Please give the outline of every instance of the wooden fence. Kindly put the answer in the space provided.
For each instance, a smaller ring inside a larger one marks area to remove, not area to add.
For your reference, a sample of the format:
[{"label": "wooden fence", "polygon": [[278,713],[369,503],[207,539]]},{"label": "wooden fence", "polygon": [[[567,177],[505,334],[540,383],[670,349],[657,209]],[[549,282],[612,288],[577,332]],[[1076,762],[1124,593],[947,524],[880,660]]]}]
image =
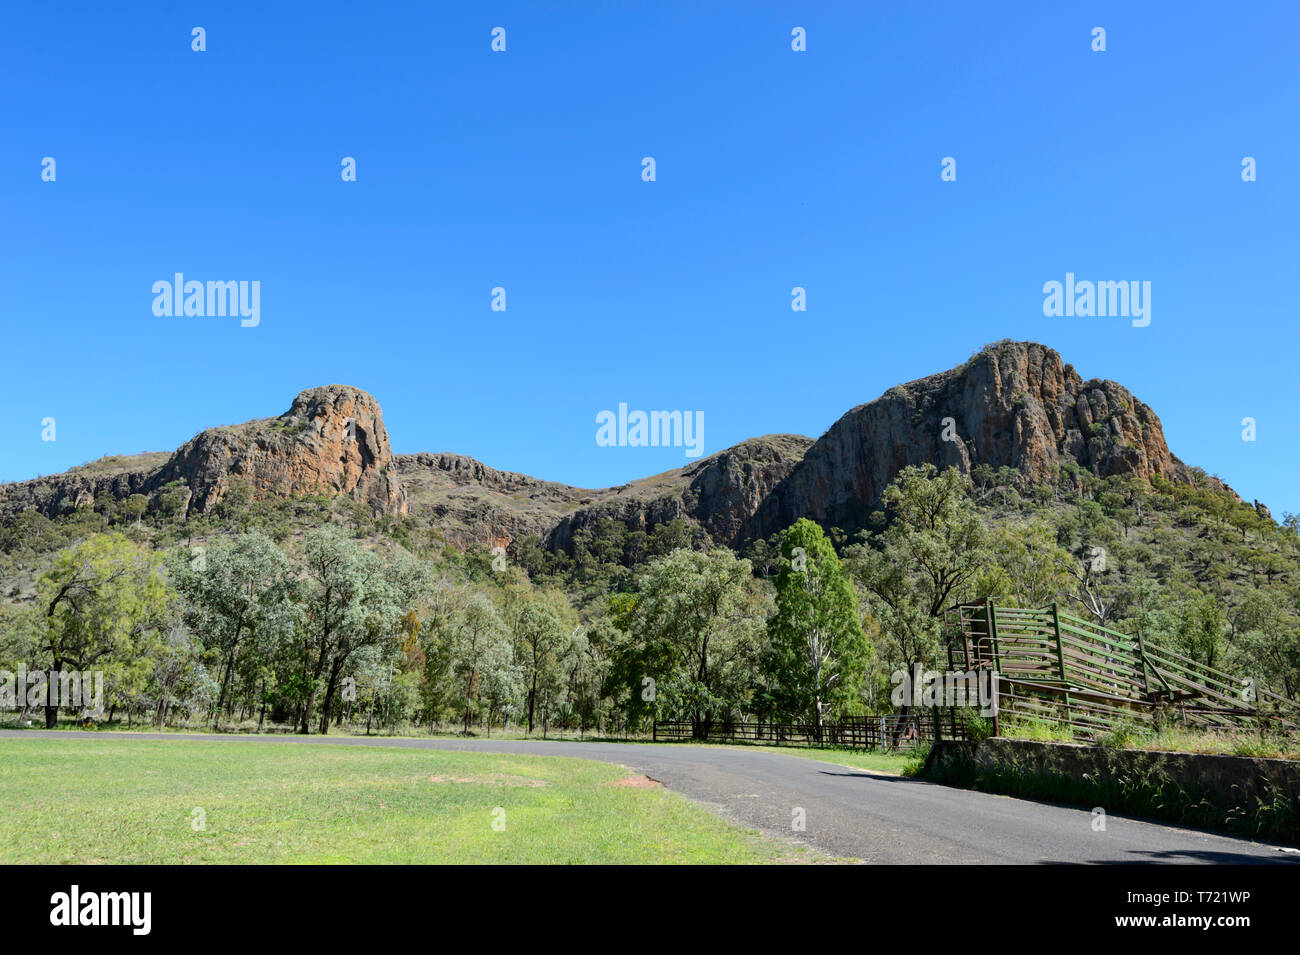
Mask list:
[{"label": "wooden fence", "polygon": [[936,728],[941,739],[967,739],[967,729],[950,708],[935,710],[917,710],[910,714],[893,714],[855,718],[821,725],[760,721],[746,722],[717,721],[698,729],[690,722],[654,722],[654,741],[667,742],[699,741],[789,746],[839,746],[863,749],[908,748],[936,739]]},{"label": "wooden fence", "polygon": [[[1079,738],[1097,738],[1126,723],[1149,724],[1173,722],[1210,729],[1254,729],[1300,734],[1300,703],[1266,689],[1255,680],[1213,668],[1143,638],[1127,635],[1064,612],[1056,605],[1040,609],[997,606],[988,599],[982,603],[960,605],[949,610],[948,659],[949,672],[994,671],[998,673],[998,712],[993,723],[995,732],[1008,720],[1035,720],[1068,728]],[[952,706],[822,724],[717,721],[703,727],[687,722],[655,722],[653,739],[666,742],[695,740],[787,746],[842,746],[866,749],[908,747],[938,739],[968,739],[967,729]]]},{"label": "wooden fence", "polygon": [[1164,720],[1210,729],[1255,728],[1294,732],[1300,729],[1300,703],[1262,688],[1256,681],[1207,666],[1139,636],[1130,636],[1061,611],[1057,605],[1040,609],[1004,607],[988,601],[950,609],[949,668],[992,669],[999,672],[999,722],[1011,718],[1030,719],[1067,726],[1082,737],[1098,737],[1124,722],[1149,723]]}]

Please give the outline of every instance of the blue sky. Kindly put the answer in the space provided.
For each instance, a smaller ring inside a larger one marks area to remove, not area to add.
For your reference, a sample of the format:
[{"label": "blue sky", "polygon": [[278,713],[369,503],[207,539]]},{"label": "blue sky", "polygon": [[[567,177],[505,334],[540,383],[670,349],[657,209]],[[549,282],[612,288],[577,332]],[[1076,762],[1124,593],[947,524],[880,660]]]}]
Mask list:
[{"label": "blue sky", "polygon": [[[75,4],[13,6],[0,37],[0,311],[4,324],[1,480],[53,473],[108,453],[172,449],[204,427],[282,413],[300,389],[336,381],[359,386],[381,400],[395,450],[469,453],[491,465],[584,486],[610,485],[687,464],[681,449],[597,447],[595,414],[618,406],[704,411],[706,454],[764,432],[820,434],[847,410],[898,383],[957,365],[984,343],[1007,337],[1051,344],[1085,376],[1117,379],[1158,412],[1173,451],[1274,509],[1300,511],[1293,419],[1297,408],[1297,93],[1295,4],[920,4],[654,3],[596,4]],[[243,329],[236,318],[156,318],[151,285],[179,271],[191,279],[261,281],[261,325]],[[1152,282],[1152,322],[1042,315],[1043,283],[1066,275]],[[1257,158],[1258,182],[1241,182],[1241,157]],[[793,286],[807,288],[808,312],[790,311]],[[957,158],[957,182],[940,182],[942,157]],[[357,158],[357,182],[340,180],[341,157]],[[641,181],[641,157],[656,157],[657,182]],[[794,26],[807,29],[807,53],[789,49]],[[490,311],[493,287],[507,289],[507,312]],[[1107,29],[1107,52],[1091,51],[1092,27]],[[192,27],[206,29],[207,52],[191,51]],[[44,156],[56,158],[57,181],[40,181]],[[1258,441],[1240,440],[1245,416],[1257,419]],[[506,28],[507,52],[490,51],[495,26]],[[40,440],[44,417],[57,419],[57,441]]]}]

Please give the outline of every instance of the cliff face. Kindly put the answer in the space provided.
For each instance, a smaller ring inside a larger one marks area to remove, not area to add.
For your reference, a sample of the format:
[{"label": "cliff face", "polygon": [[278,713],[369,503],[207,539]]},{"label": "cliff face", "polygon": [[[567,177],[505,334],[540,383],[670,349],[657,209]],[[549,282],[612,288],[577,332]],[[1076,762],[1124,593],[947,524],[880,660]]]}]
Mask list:
[{"label": "cliff face", "polygon": [[645,532],[681,516],[698,523],[713,541],[735,546],[782,529],[801,516],[853,531],[864,523],[890,481],[907,465],[955,466],[968,473],[981,465],[1016,468],[1032,482],[1057,482],[1063,464],[1104,476],[1123,474],[1187,481],[1190,472],[1168,449],[1156,414],[1115,381],[1083,380],[1055,351],[1039,344],[1003,342],[988,346],[959,368],[891,388],[881,398],[850,410],[816,441],[793,435],[772,435],[743,442],[680,469],[612,488],[587,490],[494,469],[460,454],[393,455],[378,403],[364,391],[338,384],[303,391],[284,415],[203,432],[170,455],[146,455],[100,462],[56,476],[0,487],[0,522],[32,507],[51,517],[90,504],[97,495],[153,494],[170,482],[183,481],[190,491],[189,510],[207,511],[237,483],[247,484],[256,498],[307,494],[348,495],[369,505],[374,514],[410,515],[417,523],[435,528],[455,545],[504,545],[533,534],[551,549],[569,549],[576,533],[611,518]]},{"label": "cliff face", "polygon": [[578,529],[593,528],[604,518],[624,522],[632,530],[651,531],[656,523],[668,523],[680,517],[696,520],[714,542],[735,544],[747,518],[776,485],[793,471],[812,441],[797,435],[773,435],[746,441],[683,468],[627,485],[591,493],[572,514],[564,517],[544,539],[549,549],[567,549]]},{"label": "cliff face", "polygon": [[52,518],[90,504],[101,494],[120,499],[139,493],[150,497],[170,482],[181,481],[189,488],[187,511],[208,511],[236,483],[246,483],[255,499],[310,494],[347,495],[369,504],[374,514],[406,515],[407,500],[393,465],[393,455],[378,403],[364,391],[346,386],[332,385],[303,391],[281,417],[205,430],[169,456],[157,454],[135,456],[110,465],[100,462],[59,475],[0,487],[0,519],[10,520],[23,510],[34,509]]},{"label": "cliff face", "polygon": [[544,539],[559,520],[593,492],[532,478],[526,475],[493,469],[468,456],[444,453],[422,453],[395,456],[397,474],[410,501],[410,517],[439,530],[448,542],[463,548],[475,544],[487,546],[507,546],[513,541],[533,534]]},{"label": "cliff face", "polygon": [[518,473],[494,470],[471,458],[452,454],[425,454],[397,456],[398,471],[412,501],[412,515],[437,527],[451,543],[503,545],[534,534],[550,549],[569,549],[576,533],[612,518],[634,530],[651,531],[655,525],[683,517],[698,520],[714,541],[731,543],[765,495],[793,470],[811,441],[803,436],[779,435],[750,440],[677,470],[616,487],[593,490],[538,480]]},{"label": "cliff face", "polygon": [[276,418],[205,431],[178,449],[153,480],[159,485],[181,479],[192,490],[190,508],[205,512],[218,502],[234,482],[247,482],[256,498],[312,494],[349,495],[370,505],[372,512],[399,515],[407,514],[406,498],[396,474],[390,443],[378,403],[368,393],[348,386],[332,385],[300,392],[288,412]]},{"label": "cliff face", "polygon": [[980,464],[1017,469],[1031,481],[1055,483],[1062,463],[1071,462],[1100,476],[1120,474],[1186,480],[1188,470],[1167,448],[1158,416],[1122,386],[1109,380],[1083,380],[1054,350],[1038,344],[1005,342],[990,346],[956,369],[895,387],[875,401],[850,410],[814,443],[792,474],[762,503],[745,527],[745,536],[766,536],[803,516],[848,529],[861,525],[887,485],[905,466],[932,463],[942,469],[953,465],[967,473]]},{"label": "cliff face", "polygon": [[640,531],[682,517],[698,522],[713,541],[734,546],[778,532],[802,516],[852,531],[864,525],[883,491],[905,466],[930,463],[971,473],[978,465],[1015,468],[1031,482],[1056,483],[1063,464],[1104,476],[1121,474],[1186,481],[1189,470],[1169,451],[1157,415],[1119,383],[1084,379],[1055,351],[1039,344],[1005,342],[988,346],[959,368],[894,387],[876,400],[850,410],[817,441],[785,434],[749,440],[676,471],[615,488],[589,492],[496,471],[458,456],[418,456],[433,461],[457,483],[460,502],[473,501],[476,511],[458,515],[445,503],[438,511],[459,543],[467,516],[481,525],[499,542],[534,533],[551,549],[569,549],[576,532],[612,518]]},{"label": "cliff face", "polygon": [[750,519],[777,488],[796,471],[814,443],[806,437],[793,435],[775,435],[744,442],[685,469],[685,473],[691,478],[689,499],[693,516],[701,523],[715,541],[738,544],[744,536]]},{"label": "cliff face", "polygon": [[117,456],[59,474],[18,483],[0,486],[0,524],[10,524],[22,511],[33,510],[52,518],[92,504],[100,495],[120,500],[136,493],[147,493],[150,476],[169,458],[165,452],[128,456]]}]

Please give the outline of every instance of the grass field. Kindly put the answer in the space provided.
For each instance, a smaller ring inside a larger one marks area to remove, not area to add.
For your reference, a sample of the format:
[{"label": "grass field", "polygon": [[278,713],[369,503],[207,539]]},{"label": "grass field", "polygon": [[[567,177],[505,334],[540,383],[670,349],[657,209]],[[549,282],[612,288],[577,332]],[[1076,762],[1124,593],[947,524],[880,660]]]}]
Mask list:
[{"label": "grass field", "polygon": [[615,765],[579,759],[387,748],[230,741],[61,740],[34,736],[30,739],[0,739],[0,863],[756,863],[824,861],[822,856],[735,826],[661,787],[633,785],[644,780]]}]

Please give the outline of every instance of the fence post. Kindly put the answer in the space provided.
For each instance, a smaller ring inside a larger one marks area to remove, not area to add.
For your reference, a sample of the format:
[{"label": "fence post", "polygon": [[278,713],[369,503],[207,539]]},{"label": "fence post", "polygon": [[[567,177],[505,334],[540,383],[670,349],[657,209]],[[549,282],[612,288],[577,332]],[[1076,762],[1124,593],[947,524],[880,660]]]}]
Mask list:
[{"label": "fence post", "polygon": [[988,626],[989,636],[993,658],[993,667],[1000,672],[1000,651],[997,632],[996,609],[991,598],[987,598]]},{"label": "fence post", "polygon": [[652,722],[652,741],[657,743],[657,717]]},{"label": "fence post", "polygon": [[1136,635],[1136,642],[1141,670],[1143,693],[1145,697],[1150,697],[1150,689],[1147,668],[1147,662],[1141,632],[1140,626]]},{"label": "fence post", "polygon": [[1066,722],[1070,722],[1070,696],[1068,692],[1068,682],[1067,671],[1063,649],[1063,643],[1059,620],[1059,609],[1057,601],[1053,601],[1051,609],[1053,628],[1055,632],[1059,677],[1063,685],[1062,691],[1065,704]]}]

